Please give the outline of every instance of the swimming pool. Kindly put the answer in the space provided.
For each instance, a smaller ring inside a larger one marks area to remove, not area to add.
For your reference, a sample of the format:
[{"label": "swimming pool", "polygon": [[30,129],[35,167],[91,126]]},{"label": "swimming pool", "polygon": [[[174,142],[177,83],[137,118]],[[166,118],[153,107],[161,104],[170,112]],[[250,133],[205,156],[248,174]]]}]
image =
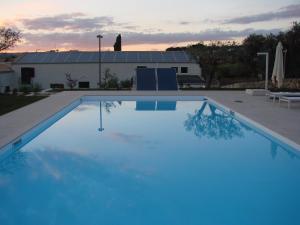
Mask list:
[{"label": "swimming pool", "polygon": [[68,106],[60,112],[1,150],[0,163],[0,224],[94,224],[117,225],[190,225],[296,225],[300,224],[300,153],[294,148],[211,102],[201,97],[84,97]]}]

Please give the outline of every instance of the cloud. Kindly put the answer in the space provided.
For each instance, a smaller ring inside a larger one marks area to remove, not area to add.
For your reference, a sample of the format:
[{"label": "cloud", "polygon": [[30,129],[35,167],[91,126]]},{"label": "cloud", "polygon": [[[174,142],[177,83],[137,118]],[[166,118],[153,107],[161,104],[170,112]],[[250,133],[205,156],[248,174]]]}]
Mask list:
[{"label": "cloud", "polygon": [[[198,33],[166,33],[162,32],[156,33],[130,32],[122,32],[123,41],[123,45],[156,44],[168,44],[172,45],[177,43],[188,42],[208,41],[213,40],[231,40],[248,36],[250,34],[255,33],[260,34],[277,33],[281,30],[277,29],[265,30],[245,29],[240,31],[236,30],[209,29]],[[81,33],[73,32],[39,33],[41,34],[28,33],[24,33],[23,36],[26,40],[26,46],[36,49],[41,49],[45,50],[43,47],[45,46],[50,49],[56,47],[56,48],[77,49],[87,49],[91,50],[97,48],[97,40],[96,38],[97,32],[95,31]],[[112,47],[116,36],[119,33],[109,32],[104,32],[103,47]]]},{"label": "cloud", "polygon": [[206,41],[215,40],[229,40],[247,36],[253,33],[265,34],[270,33],[277,33],[280,31],[276,29],[270,30],[263,30],[247,29],[239,31],[233,30],[209,29],[201,32],[195,33],[153,33],[125,33],[123,36],[127,38],[125,41],[127,45],[136,44],[168,44],[184,42]]},{"label": "cloud", "polygon": [[87,17],[82,13],[72,13],[70,14],[62,14],[54,16],[42,17],[27,19],[29,18],[23,18],[18,21],[23,25],[24,29],[31,30],[44,30],[49,31],[57,29],[62,29],[66,31],[85,31],[90,30],[101,29],[108,26],[117,25],[113,20],[113,18],[104,16],[102,17],[90,17],[92,18]]},{"label": "cloud", "polygon": [[222,23],[227,24],[248,24],[256,22],[262,22],[274,20],[295,18],[300,18],[300,4],[294,4],[296,5],[291,5],[281,8],[276,12],[270,12],[253,15],[238,17],[226,20]]},{"label": "cloud", "polygon": [[[16,22],[22,29],[23,42],[16,48],[21,51],[33,51],[37,49],[42,50],[60,49],[69,50],[96,50],[98,45],[96,37],[100,30],[104,37],[102,44],[104,48],[112,47],[117,35],[121,33],[123,40],[123,46],[146,45],[175,45],[179,43],[191,43],[200,41],[221,40],[232,40],[245,37],[253,33],[263,34],[270,33],[278,33],[279,29],[267,30],[246,29],[242,30],[209,29],[198,32],[175,32],[169,33],[159,29],[153,29],[150,27],[140,27],[134,24],[123,22],[116,22],[114,18],[109,16],[91,17],[77,11],[76,13],[62,14],[51,16],[47,16],[35,18],[24,18],[20,19]],[[193,24],[194,22],[182,20],[176,24],[186,25]],[[290,6],[281,11],[291,10],[296,7]]]}]

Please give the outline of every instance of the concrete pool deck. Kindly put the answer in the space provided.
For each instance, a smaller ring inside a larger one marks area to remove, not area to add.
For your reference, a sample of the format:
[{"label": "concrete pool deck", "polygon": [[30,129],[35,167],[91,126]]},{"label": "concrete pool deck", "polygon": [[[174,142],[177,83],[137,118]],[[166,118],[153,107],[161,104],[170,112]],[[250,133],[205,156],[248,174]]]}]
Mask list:
[{"label": "concrete pool deck", "polygon": [[266,97],[262,96],[254,96],[246,95],[244,91],[182,91],[176,92],[172,91],[156,92],[149,91],[145,92],[131,91],[67,91],[54,94],[47,98],[4,115],[0,116],[0,148],[17,138],[41,122],[47,119],[59,111],[64,107],[79,98],[85,95],[114,96],[205,96],[246,117],[274,132],[292,141],[300,147],[300,108],[299,104],[289,109],[283,103],[280,107],[278,103],[273,104],[272,102],[268,101]]}]

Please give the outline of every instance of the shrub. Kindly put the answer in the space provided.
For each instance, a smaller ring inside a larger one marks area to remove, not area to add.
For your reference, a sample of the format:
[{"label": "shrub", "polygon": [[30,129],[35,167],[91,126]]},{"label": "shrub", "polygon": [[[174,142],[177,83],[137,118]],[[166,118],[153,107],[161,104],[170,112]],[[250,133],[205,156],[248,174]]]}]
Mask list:
[{"label": "shrub", "polygon": [[124,80],[120,82],[120,87],[126,89],[130,89],[132,87],[132,83],[130,79],[126,79],[128,80]]},{"label": "shrub", "polygon": [[32,86],[32,91],[34,92],[38,92],[42,90],[42,88],[40,84],[38,83],[34,83]]},{"label": "shrub", "polygon": [[21,85],[19,88],[19,91],[25,93],[25,94],[31,92],[32,90],[32,86],[30,85],[23,85],[25,84]]},{"label": "shrub", "polygon": [[16,89],[18,88],[14,88],[12,93],[14,94],[12,95],[17,95],[18,90]]},{"label": "shrub", "polygon": [[119,87],[119,82],[117,77],[111,77],[111,78],[107,80],[105,84],[105,88],[110,89],[116,89],[114,88],[118,89]]},{"label": "shrub", "polygon": [[105,71],[104,78],[103,77],[104,82],[103,86],[106,90],[107,89],[119,88],[119,81],[115,74],[111,74],[110,69],[107,68]]},{"label": "shrub", "polygon": [[74,79],[71,77],[71,73],[65,73],[66,79],[67,81],[66,85],[71,89],[72,89],[77,85],[78,79]]},{"label": "shrub", "polygon": [[228,64],[223,64],[218,66],[217,71],[218,78],[219,77],[248,77],[251,72],[248,66],[244,64],[238,63],[232,64],[226,63]]}]

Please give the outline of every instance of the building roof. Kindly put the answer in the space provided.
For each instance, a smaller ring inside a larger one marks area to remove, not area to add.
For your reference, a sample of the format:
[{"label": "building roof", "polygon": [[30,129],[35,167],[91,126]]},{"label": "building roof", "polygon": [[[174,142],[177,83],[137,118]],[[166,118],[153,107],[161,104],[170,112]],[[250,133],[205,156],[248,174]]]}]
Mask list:
[{"label": "building roof", "polygon": [[6,64],[0,63],[0,73],[9,73],[13,72],[13,71],[10,66]]},{"label": "building roof", "polygon": [[0,53],[0,63],[7,62],[12,62],[16,61],[17,58],[23,54],[21,53]]},{"label": "building roof", "polygon": [[[149,52],[127,52],[124,51],[120,52],[101,52],[101,62],[106,63],[195,63],[191,56],[189,56],[186,52],[182,51],[169,51],[163,52],[155,51]],[[89,52],[71,51],[68,52],[46,52],[26,53],[15,61],[14,64],[57,64],[80,63],[99,63],[99,52]]]}]

